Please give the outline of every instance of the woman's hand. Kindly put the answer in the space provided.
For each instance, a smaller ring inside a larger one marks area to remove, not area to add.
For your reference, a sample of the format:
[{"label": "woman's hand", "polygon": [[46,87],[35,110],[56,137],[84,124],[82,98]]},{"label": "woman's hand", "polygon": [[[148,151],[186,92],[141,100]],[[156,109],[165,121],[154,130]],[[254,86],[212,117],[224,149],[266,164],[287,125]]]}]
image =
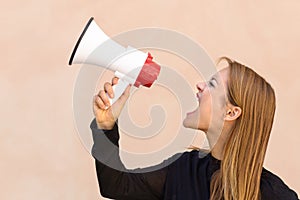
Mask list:
[{"label": "woman's hand", "polygon": [[112,79],[112,83],[106,82],[104,85],[104,90],[100,90],[98,94],[94,96],[93,103],[93,110],[96,120],[97,126],[99,129],[103,129],[108,130],[112,129],[124,106],[130,94],[130,91],[131,85],[128,86],[124,92],[116,102],[112,105],[111,106],[109,100],[108,95],[111,99],[112,98],[114,97],[114,93],[112,87],[112,86],[117,84],[119,78],[115,77]]}]

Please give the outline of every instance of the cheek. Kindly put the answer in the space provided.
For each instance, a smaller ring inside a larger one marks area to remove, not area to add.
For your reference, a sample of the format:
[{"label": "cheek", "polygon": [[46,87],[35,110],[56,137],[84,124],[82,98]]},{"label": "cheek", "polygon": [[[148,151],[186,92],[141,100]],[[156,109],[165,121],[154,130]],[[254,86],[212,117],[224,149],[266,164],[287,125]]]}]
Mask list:
[{"label": "cheek", "polygon": [[210,98],[202,98],[199,106],[199,110],[198,127],[201,131],[202,130],[206,131],[208,128],[210,123],[211,117],[211,102]]},{"label": "cheek", "polygon": [[219,95],[215,95],[213,101],[211,103],[210,110],[210,114],[211,120],[213,121],[213,125],[215,123],[222,123],[224,119],[224,115],[226,112],[226,105],[223,96],[221,96],[218,94]]},{"label": "cheek", "polygon": [[211,103],[213,104],[212,108],[214,111],[215,112],[219,113],[224,111],[225,107],[226,109],[226,105],[225,96],[221,93],[219,93],[215,95],[214,98],[213,102]]},{"label": "cheek", "polygon": [[211,100],[210,95],[205,95],[207,96],[203,96],[202,100],[201,98],[200,107],[200,112],[202,116],[205,115],[209,115],[210,117],[211,113],[212,104]]}]

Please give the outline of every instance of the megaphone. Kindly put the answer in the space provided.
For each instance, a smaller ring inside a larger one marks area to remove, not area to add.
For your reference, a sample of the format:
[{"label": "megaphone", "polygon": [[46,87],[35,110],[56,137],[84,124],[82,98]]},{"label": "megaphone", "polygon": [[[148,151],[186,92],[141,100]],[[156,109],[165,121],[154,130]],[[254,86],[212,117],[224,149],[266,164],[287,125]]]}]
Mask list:
[{"label": "megaphone", "polygon": [[121,96],[129,84],[139,87],[141,86],[150,87],[158,77],[161,67],[151,59],[153,59],[150,53],[146,53],[129,46],[125,47],[119,44],[108,37],[95,22],[93,17],[91,17],[80,36],[74,48],[69,61],[69,65],[76,64],[81,64],[85,63],[107,68],[108,69],[115,72],[115,76],[119,78],[118,84],[113,86],[114,94],[114,98],[110,100],[111,105]]}]

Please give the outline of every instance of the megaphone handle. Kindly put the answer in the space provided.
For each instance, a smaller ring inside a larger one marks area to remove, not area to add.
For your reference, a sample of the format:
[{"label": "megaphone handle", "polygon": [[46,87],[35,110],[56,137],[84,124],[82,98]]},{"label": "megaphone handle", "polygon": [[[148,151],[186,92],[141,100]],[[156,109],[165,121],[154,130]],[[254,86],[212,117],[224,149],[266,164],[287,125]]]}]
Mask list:
[{"label": "megaphone handle", "polygon": [[112,98],[109,98],[110,104],[111,105],[117,101],[121,95],[122,95],[129,84],[130,83],[122,79],[119,79],[117,84],[112,86],[114,93],[114,98],[110,99]]}]

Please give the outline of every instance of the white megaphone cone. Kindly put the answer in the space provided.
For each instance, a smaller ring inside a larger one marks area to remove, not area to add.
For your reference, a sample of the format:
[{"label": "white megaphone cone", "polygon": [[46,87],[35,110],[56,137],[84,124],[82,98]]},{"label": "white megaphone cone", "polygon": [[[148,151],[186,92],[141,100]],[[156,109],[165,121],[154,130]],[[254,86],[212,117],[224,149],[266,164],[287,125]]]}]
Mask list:
[{"label": "white megaphone cone", "polygon": [[103,67],[115,72],[115,76],[119,78],[118,85],[113,86],[114,94],[114,98],[109,100],[112,105],[123,93],[129,84],[139,87],[140,85],[150,87],[157,78],[160,71],[160,66],[154,62],[152,60],[150,53],[145,53],[129,46],[126,48],[112,40],[105,34],[95,22],[93,18],[91,18],[84,29],[77,42],[69,60],[69,65],[86,63]]}]

